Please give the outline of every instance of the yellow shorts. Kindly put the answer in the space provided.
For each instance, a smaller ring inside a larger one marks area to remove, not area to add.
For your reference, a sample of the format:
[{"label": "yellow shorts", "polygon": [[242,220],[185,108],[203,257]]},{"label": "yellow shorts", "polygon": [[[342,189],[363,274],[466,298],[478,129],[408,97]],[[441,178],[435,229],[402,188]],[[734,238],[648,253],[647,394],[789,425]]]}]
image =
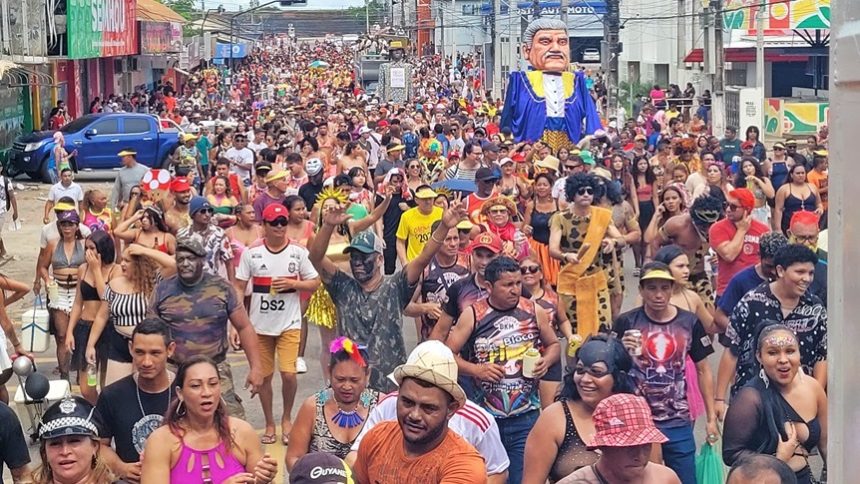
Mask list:
[{"label": "yellow shorts", "polygon": [[278,367],[279,371],[285,373],[296,373],[296,364],[299,347],[301,330],[297,329],[284,332],[277,336],[257,335],[260,348],[260,353],[263,375],[268,377],[274,373],[275,355],[277,351]]}]

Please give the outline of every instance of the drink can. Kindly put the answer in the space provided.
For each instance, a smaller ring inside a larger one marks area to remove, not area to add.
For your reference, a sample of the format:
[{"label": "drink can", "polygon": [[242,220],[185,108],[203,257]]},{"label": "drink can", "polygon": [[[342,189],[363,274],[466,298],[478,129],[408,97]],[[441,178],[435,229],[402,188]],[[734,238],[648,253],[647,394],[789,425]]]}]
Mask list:
[{"label": "drink can", "polygon": [[529,348],[525,353],[523,357],[522,364],[522,374],[524,378],[534,378],[534,368],[537,362],[541,355],[539,351],[535,348]]},{"label": "drink can", "polygon": [[631,351],[631,356],[638,356],[642,355],[642,334],[640,330],[636,329],[633,329],[625,331],[624,336],[631,336],[637,339],[637,347]]},{"label": "drink can", "polygon": [[580,335],[574,333],[568,342],[567,349],[567,357],[575,357],[576,352],[581,345],[582,345],[583,339]]}]

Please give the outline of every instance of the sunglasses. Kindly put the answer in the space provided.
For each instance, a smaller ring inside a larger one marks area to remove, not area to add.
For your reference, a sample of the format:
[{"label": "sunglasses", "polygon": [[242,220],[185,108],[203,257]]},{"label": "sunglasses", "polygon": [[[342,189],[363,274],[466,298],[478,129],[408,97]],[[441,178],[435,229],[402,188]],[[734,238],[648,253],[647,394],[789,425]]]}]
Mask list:
[{"label": "sunglasses", "polygon": [[564,165],[564,168],[569,170],[573,170],[579,168],[580,165]]},{"label": "sunglasses", "polygon": [[214,213],[214,210],[211,208],[205,208],[198,210],[198,212],[196,213],[210,214],[210,215]]},{"label": "sunglasses", "polygon": [[576,193],[576,195],[580,196],[589,195],[593,195],[595,190],[591,187],[583,187],[579,189],[578,189]]},{"label": "sunglasses", "polygon": [[521,274],[525,275],[528,274],[535,274],[537,273],[541,270],[540,266],[535,265],[533,266],[523,266],[520,268]]},{"label": "sunglasses", "polygon": [[737,210],[742,208],[743,207],[737,204],[729,203],[728,202],[724,204],[725,211],[726,210]]},{"label": "sunglasses", "polygon": [[288,221],[287,218],[283,217],[278,217],[274,220],[266,223],[271,226],[283,227],[288,225]]},{"label": "sunglasses", "polygon": [[505,208],[500,208],[496,209],[491,209],[490,208],[489,213],[494,214],[507,214],[510,212]]}]

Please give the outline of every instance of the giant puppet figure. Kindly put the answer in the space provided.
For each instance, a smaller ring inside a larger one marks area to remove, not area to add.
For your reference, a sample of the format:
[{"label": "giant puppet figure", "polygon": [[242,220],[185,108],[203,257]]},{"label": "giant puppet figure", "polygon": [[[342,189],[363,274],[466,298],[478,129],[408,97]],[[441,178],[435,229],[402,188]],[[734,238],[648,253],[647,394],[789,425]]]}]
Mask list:
[{"label": "giant puppet figure", "polygon": [[405,60],[405,43],[401,40],[391,40],[388,49],[390,62],[381,64],[379,68],[379,85],[378,96],[384,102],[389,102],[397,104],[406,104],[413,96],[412,87],[412,72],[413,66]]},{"label": "giant puppet figure", "polygon": [[522,51],[533,69],[526,72],[517,71],[510,74],[500,127],[510,127],[516,142],[528,142],[545,141],[555,153],[561,147],[571,148],[586,134],[591,134],[602,126],[593,100],[586,86],[584,74],[580,71],[573,73],[569,71],[569,38],[566,24],[558,19],[540,18],[531,22],[525,31]]}]

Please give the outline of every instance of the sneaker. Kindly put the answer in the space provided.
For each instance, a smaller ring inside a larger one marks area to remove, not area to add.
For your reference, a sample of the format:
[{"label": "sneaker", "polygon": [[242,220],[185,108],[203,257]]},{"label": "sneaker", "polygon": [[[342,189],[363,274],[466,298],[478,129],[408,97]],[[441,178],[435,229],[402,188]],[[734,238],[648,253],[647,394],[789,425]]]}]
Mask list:
[{"label": "sneaker", "polygon": [[298,357],[296,363],[296,369],[297,373],[301,374],[307,372],[307,365],[303,357]]}]

